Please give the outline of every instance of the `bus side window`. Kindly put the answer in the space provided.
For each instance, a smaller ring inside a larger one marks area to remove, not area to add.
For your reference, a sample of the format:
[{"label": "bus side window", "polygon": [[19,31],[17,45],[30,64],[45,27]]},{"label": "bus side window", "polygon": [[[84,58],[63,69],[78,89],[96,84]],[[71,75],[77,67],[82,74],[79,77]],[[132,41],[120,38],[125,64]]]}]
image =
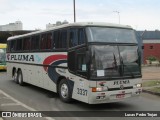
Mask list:
[{"label": "bus side window", "polygon": [[16,47],[16,40],[12,40],[11,43],[10,47],[12,48],[10,48],[11,52],[14,52]]},{"label": "bus side window", "polygon": [[67,30],[62,30],[60,35],[59,46],[61,48],[67,48]]},{"label": "bus side window", "polygon": [[81,29],[78,29],[78,45],[84,44],[85,42],[86,36],[85,38],[85,33],[83,28],[79,28]]},{"label": "bus side window", "polygon": [[31,45],[31,50],[38,50],[39,48],[39,44],[40,36],[38,35],[36,36],[32,36]]},{"label": "bus side window", "polygon": [[54,36],[55,48],[58,49],[59,47],[59,40],[60,34],[59,36],[60,32],[58,31],[54,31]]},{"label": "bus side window", "polygon": [[23,43],[23,50],[30,50],[30,44],[31,46],[30,41],[30,37],[26,38],[24,38]]},{"label": "bus side window", "polygon": [[46,34],[42,34],[41,36],[41,40],[40,49],[42,50],[46,49],[46,44],[47,38]]},{"label": "bus side window", "polygon": [[86,58],[85,54],[78,54],[77,57],[78,61],[77,66],[78,64],[78,70],[81,71],[86,72]]},{"label": "bus side window", "polygon": [[83,75],[83,76],[87,77],[87,68],[86,59],[86,55],[83,51],[82,54],[80,51],[76,51],[81,53],[77,53],[77,74]]},{"label": "bus side window", "polygon": [[22,42],[23,44],[22,39],[18,39],[17,42],[16,48],[17,46],[16,50],[18,51],[21,51],[22,49]]},{"label": "bus side window", "polygon": [[52,33],[48,33],[47,35],[46,48],[47,49],[51,49],[52,45],[51,43],[52,41]]},{"label": "bus side window", "polygon": [[74,47],[78,45],[78,40],[77,33],[77,29],[73,28],[71,30],[70,28],[70,32],[69,36],[70,34],[69,41],[69,47]]}]

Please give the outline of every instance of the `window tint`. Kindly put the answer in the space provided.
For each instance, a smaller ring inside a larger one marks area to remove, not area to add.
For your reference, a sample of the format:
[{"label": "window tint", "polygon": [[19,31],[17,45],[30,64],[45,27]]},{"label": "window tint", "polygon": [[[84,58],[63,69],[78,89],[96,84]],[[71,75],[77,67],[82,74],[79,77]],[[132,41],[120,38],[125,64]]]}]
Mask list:
[{"label": "window tint", "polygon": [[22,42],[23,44],[22,40],[23,39],[18,39],[17,41],[16,50],[18,51],[22,50],[22,45],[23,47]]},{"label": "window tint", "polygon": [[84,44],[85,42],[85,34],[84,29],[80,28],[78,31],[78,45]]},{"label": "window tint", "polygon": [[76,64],[76,52],[74,51],[70,51],[68,54],[68,66],[70,71],[75,73],[76,71],[76,66],[75,68]]},{"label": "window tint", "polygon": [[59,42],[60,32],[58,31],[54,31],[54,36],[55,46],[54,44],[55,48],[59,48]]},{"label": "window tint", "polygon": [[74,47],[78,45],[84,44],[85,42],[86,37],[85,36],[85,32],[83,28],[78,28],[80,29],[76,28],[78,29],[74,28],[72,29],[70,29],[70,34],[69,41],[69,45],[70,47]]},{"label": "window tint", "polygon": [[14,52],[16,49],[16,40],[12,40],[11,43],[10,48],[11,52]]},{"label": "window tint", "polygon": [[79,54],[77,55],[78,65],[78,70],[81,71],[86,72],[86,68],[87,70],[86,65],[86,58],[85,54]]},{"label": "window tint", "polygon": [[70,29],[70,33],[69,42],[69,46],[72,47],[79,45],[78,44],[77,30],[78,29]]},{"label": "window tint", "polygon": [[67,48],[67,31],[65,30],[63,30],[62,29],[60,38],[59,43],[59,48]]},{"label": "window tint", "polygon": [[24,38],[23,43],[23,50],[30,50],[30,44],[31,46],[30,41],[30,37],[26,38]]},{"label": "window tint", "polygon": [[31,43],[31,50],[38,50],[39,48],[39,44],[40,36],[38,35],[36,36],[32,36]]},{"label": "window tint", "polygon": [[47,35],[46,48],[47,49],[51,49],[51,45],[53,44],[51,44],[52,38],[52,33],[48,33]]},{"label": "window tint", "polygon": [[46,45],[47,38],[47,35],[46,34],[42,34],[41,37],[41,42],[40,46],[41,50],[47,49],[46,48],[47,43]]},{"label": "window tint", "polygon": [[11,42],[9,41],[7,41],[7,52],[10,52],[11,46]]}]

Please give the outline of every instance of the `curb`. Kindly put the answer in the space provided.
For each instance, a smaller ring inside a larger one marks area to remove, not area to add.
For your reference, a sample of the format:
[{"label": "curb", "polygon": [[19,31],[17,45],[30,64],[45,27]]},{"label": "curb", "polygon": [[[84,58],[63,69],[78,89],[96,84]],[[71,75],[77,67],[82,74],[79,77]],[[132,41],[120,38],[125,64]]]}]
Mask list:
[{"label": "curb", "polygon": [[148,93],[154,95],[160,96],[160,93],[154,92],[148,90],[142,89],[142,92]]}]

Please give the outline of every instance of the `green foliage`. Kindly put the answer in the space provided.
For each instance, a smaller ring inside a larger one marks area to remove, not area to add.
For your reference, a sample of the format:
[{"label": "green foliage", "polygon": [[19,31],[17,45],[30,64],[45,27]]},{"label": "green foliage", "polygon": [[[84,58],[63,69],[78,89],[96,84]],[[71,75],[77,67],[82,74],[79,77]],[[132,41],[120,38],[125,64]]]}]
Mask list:
[{"label": "green foliage", "polygon": [[154,56],[149,56],[147,59],[151,61],[156,61],[158,59]]},{"label": "green foliage", "polygon": [[143,88],[144,87],[148,87],[160,85],[160,81],[158,80],[154,80],[152,81],[147,81],[142,83]]}]

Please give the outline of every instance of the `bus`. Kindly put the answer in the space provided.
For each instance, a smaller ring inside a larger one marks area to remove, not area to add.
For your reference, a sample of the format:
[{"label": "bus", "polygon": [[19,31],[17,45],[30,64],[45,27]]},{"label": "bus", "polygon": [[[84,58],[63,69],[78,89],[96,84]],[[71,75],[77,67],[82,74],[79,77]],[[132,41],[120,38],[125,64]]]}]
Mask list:
[{"label": "bus", "polygon": [[5,44],[0,43],[0,70],[6,70],[6,49],[7,45]]},{"label": "bus", "polygon": [[7,74],[9,78],[14,80],[18,84],[23,86],[25,82],[54,92],[59,94],[60,99],[65,102],[71,102],[73,99],[90,104],[98,104],[105,103],[122,101],[131,98],[137,98],[142,91],[142,84],[141,63],[140,59],[141,57],[136,38],[134,30],[130,26],[126,25],[112,24],[108,23],[88,22],[82,22],[78,23],[72,23],[54,27],[52,29],[34,32],[23,35],[16,36],[8,38],[7,43],[8,47],[7,52]]}]

